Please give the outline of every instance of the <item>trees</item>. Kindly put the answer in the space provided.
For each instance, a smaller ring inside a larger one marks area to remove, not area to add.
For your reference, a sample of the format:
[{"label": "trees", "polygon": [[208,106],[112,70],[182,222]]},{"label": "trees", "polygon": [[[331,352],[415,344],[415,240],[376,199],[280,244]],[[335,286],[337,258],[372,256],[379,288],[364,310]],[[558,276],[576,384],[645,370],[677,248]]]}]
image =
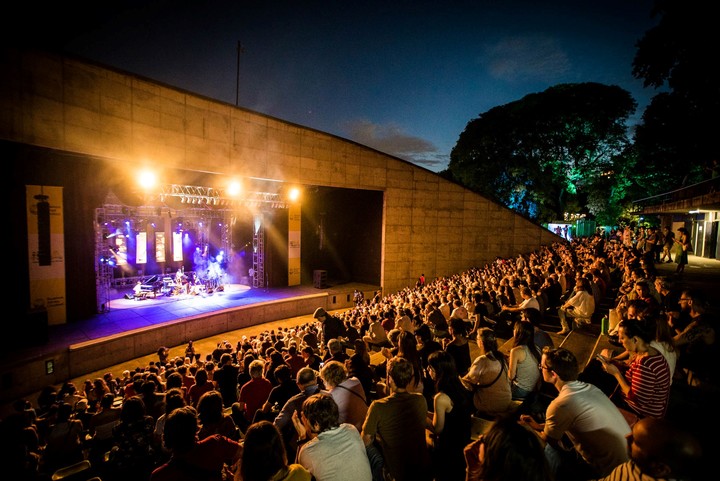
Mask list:
[{"label": "trees", "polygon": [[629,146],[626,122],[638,105],[627,91],[618,87],[592,83],[576,84],[561,84],[511,103],[494,108],[468,123],[452,152],[448,170],[452,177],[466,186],[498,201],[536,221],[545,222],[561,218],[569,210],[599,215],[616,208],[598,200],[609,199],[620,202],[623,196],[614,191],[614,173],[620,169],[624,170]]},{"label": "trees", "polygon": [[681,2],[670,0],[657,0],[654,13],[660,17],[657,26],[649,30],[638,43],[636,55],[633,61],[632,74],[643,81],[645,86],[666,89],[653,98],[643,116],[643,123],[637,128],[635,142],[639,158],[637,174],[639,197],[646,197],[697,182],[707,177],[706,167],[719,158],[715,137],[720,129],[718,110],[720,106],[720,72],[711,66],[720,55],[720,44],[715,37],[715,18],[706,3],[699,0]]}]

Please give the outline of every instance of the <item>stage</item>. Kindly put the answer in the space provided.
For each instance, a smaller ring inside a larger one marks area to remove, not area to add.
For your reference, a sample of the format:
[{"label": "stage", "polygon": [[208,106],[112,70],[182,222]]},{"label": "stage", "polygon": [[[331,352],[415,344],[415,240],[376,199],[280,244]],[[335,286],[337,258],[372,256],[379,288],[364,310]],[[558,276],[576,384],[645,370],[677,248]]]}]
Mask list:
[{"label": "stage", "polygon": [[[220,308],[220,306],[230,301],[234,301],[253,296],[252,290],[250,286],[239,284],[224,284],[218,289],[208,291],[207,289],[197,290],[189,293],[184,291],[172,294],[168,294],[160,292],[154,293],[146,293],[142,298],[134,298],[132,289],[127,289],[123,291],[118,291],[116,295],[121,294],[120,297],[112,299],[107,303],[109,311],[120,309],[142,309],[150,307],[155,307],[169,303],[180,302],[184,303],[189,307],[197,306],[197,301],[214,304]],[[265,293],[269,293],[268,289]]]},{"label": "stage", "polygon": [[319,289],[311,285],[271,288],[253,288],[238,284],[229,284],[211,294],[201,295],[183,294],[168,296],[162,295],[139,300],[125,299],[124,295],[132,290],[114,292],[108,309],[90,319],[59,325],[49,326],[46,334],[33,339],[10,342],[8,349],[0,350],[2,388],[0,401],[15,399],[39,390],[43,385],[54,384],[155,352],[160,345],[174,346],[186,343],[189,339],[200,339],[246,327],[299,316],[310,315],[320,306],[329,311],[352,307],[354,290],[361,290],[370,299],[379,286],[356,283],[345,283]]}]

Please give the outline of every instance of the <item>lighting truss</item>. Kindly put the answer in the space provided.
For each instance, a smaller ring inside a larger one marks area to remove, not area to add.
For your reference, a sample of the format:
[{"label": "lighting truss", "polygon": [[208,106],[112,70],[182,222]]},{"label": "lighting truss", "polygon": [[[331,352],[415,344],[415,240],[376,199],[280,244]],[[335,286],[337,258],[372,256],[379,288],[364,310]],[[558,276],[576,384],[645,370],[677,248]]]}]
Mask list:
[{"label": "lighting truss", "polygon": [[254,191],[245,192],[237,197],[231,197],[226,195],[224,190],[211,187],[173,184],[167,184],[162,186],[160,191],[157,195],[162,203],[168,198],[178,198],[181,203],[199,206],[214,206],[227,208],[231,208],[243,205],[257,207],[263,206],[273,208],[287,208],[288,203],[281,193]]}]

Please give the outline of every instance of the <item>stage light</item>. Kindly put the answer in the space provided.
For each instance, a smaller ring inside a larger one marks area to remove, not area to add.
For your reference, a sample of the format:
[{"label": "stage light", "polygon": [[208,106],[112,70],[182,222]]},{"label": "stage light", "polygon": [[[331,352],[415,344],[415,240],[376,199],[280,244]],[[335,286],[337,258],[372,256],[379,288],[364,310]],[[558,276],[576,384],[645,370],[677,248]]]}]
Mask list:
[{"label": "stage light", "polygon": [[147,189],[153,187],[156,183],[156,177],[154,173],[148,170],[145,170],[140,173],[138,178],[138,182],[142,188]]},{"label": "stage light", "polygon": [[298,200],[300,196],[300,191],[298,188],[294,187],[289,190],[288,195],[289,200],[294,202]]}]

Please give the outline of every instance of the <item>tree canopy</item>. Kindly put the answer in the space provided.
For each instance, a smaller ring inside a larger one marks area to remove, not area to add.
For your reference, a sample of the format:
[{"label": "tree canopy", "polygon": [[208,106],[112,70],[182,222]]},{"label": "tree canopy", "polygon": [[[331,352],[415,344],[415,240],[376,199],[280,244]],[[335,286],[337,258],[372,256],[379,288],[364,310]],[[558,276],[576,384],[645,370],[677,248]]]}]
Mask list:
[{"label": "tree canopy", "polygon": [[716,19],[708,4],[699,0],[657,0],[654,13],[659,19],[658,24],[646,32],[638,44],[631,71],[635,77],[644,80],[644,86],[663,89],[653,99],[643,115],[643,122],[636,130],[635,143],[639,158],[636,175],[639,198],[653,195],[697,182],[707,177],[706,168],[719,156],[715,136],[720,129],[718,114],[720,106],[720,72],[711,66],[720,56],[720,44],[715,37]]},{"label": "tree canopy", "polygon": [[447,175],[468,187],[498,201],[536,221],[547,222],[563,218],[565,212],[587,213],[602,217],[615,214],[623,197],[616,192],[615,173],[626,168],[630,146],[626,122],[638,106],[631,95],[622,88],[593,83],[555,85],[543,92],[528,95],[520,100],[489,110],[467,124],[451,154]]}]

